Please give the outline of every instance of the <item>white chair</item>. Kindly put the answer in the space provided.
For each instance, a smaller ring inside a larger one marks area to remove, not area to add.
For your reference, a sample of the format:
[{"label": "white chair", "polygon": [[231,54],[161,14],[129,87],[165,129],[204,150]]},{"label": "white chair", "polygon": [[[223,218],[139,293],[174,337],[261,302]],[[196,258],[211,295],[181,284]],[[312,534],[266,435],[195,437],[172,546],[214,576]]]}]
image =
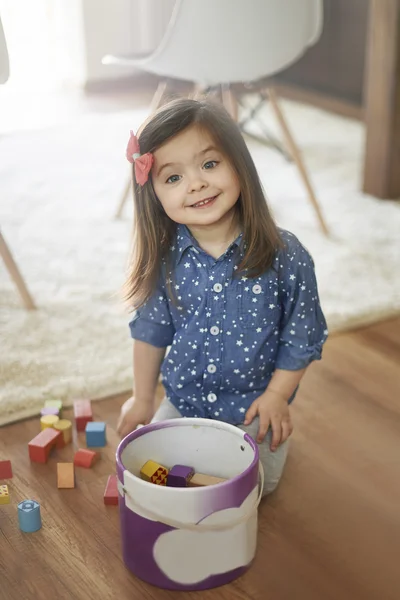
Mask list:
[{"label": "white chair", "polygon": [[[167,29],[158,47],[148,56],[107,55],[102,63],[134,66],[159,76],[161,80],[152,102],[151,112],[160,105],[165,94],[168,78],[190,81],[203,90],[212,91],[219,86],[222,92],[222,98],[227,109],[235,116],[237,111],[233,85],[239,83],[252,84],[273,76],[298,60],[320,37],[323,24],[323,0],[177,0]],[[261,101],[269,100],[275,115],[279,122],[291,158],[295,161],[322,230],[329,234],[301,156],[278,102],[276,91],[271,86],[261,92]],[[129,190],[127,186],[116,214],[120,215]],[[250,116],[254,117],[259,108],[259,103]],[[243,129],[248,119],[240,123]]]},{"label": "white chair", "polygon": [[[0,254],[10,275],[14,282],[20,294],[25,307],[30,310],[35,309],[35,305],[27,287],[15,261],[0,230]],[[3,84],[7,82],[9,77],[9,59],[7,46],[1,19],[0,17],[0,84]]]}]

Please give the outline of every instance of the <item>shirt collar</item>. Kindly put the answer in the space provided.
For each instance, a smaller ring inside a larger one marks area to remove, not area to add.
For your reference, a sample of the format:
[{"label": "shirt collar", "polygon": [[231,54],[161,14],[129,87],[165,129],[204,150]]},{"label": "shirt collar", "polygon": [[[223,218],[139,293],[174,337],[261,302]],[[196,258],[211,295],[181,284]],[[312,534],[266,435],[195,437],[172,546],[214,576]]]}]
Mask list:
[{"label": "shirt collar", "polygon": [[[190,232],[186,225],[178,224],[176,232],[176,238],[175,242],[176,250],[176,264],[179,264],[185,251],[190,247],[192,247],[199,252],[202,251],[197,242]],[[240,233],[236,239],[232,243],[228,249],[234,246],[240,248],[242,243],[243,233]]]}]

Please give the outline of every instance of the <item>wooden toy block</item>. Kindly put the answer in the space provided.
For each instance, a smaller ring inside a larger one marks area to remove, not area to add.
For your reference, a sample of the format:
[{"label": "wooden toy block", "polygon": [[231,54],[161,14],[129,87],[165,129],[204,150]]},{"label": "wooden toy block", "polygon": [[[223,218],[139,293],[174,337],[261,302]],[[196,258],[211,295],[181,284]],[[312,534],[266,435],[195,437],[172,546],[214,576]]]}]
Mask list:
[{"label": "wooden toy block", "polygon": [[109,475],[104,494],[104,505],[118,505],[118,496],[117,479],[117,475]]},{"label": "wooden toy block", "polygon": [[47,462],[51,450],[54,446],[61,447],[62,439],[62,434],[54,429],[52,428],[47,428],[42,431],[34,438],[29,442],[28,447],[30,460],[34,462],[45,463]]},{"label": "wooden toy block", "polygon": [[59,421],[59,417],[57,415],[53,415],[49,414],[51,415],[46,415],[42,416],[40,420],[41,430],[43,430],[47,428],[54,427],[57,422]]},{"label": "wooden toy block", "polygon": [[104,447],[106,444],[106,424],[103,422],[98,422],[91,421],[86,424],[85,430],[86,434],[86,441],[87,447]]},{"label": "wooden toy block", "polygon": [[57,463],[57,486],[59,489],[74,488],[75,486],[74,463]]},{"label": "wooden toy block", "polygon": [[227,479],[212,476],[198,473],[195,473],[188,483],[188,487],[200,487],[213,485],[227,481]]},{"label": "wooden toy block", "polygon": [[74,403],[74,415],[76,427],[76,431],[85,431],[86,425],[88,422],[93,421],[93,417],[91,405],[91,400],[75,400]]},{"label": "wooden toy block", "polygon": [[9,460],[4,460],[0,461],[0,479],[9,479],[13,477],[12,470],[11,461]]},{"label": "wooden toy block", "polygon": [[61,413],[62,409],[62,400],[46,400],[44,404],[45,408],[52,407],[58,408],[58,409]]},{"label": "wooden toy block", "polygon": [[97,453],[91,450],[85,449],[78,449],[74,456],[74,465],[79,467],[90,468],[98,457]]},{"label": "wooden toy block", "polygon": [[167,486],[174,487],[187,487],[188,483],[194,474],[194,468],[182,465],[174,465],[169,472],[167,478]]},{"label": "wooden toy block", "polygon": [[149,459],[142,467],[140,471],[141,478],[146,481],[160,485],[166,485],[168,473],[168,469],[161,465]]},{"label": "wooden toy block", "polygon": [[58,408],[56,407],[43,407],[41,410],[41,416],[50,415],[60,416],[60,412]]},{"label": "wooden toy block", "polygon": [[27,533],[31,533],[36,531],[40,529],[42,525],[41,519],[40,508],[39,503],[34,500],[27,499],[23,501],[18,504],[18,514],[19,526],[21,531]]},{"label": "wooden toy block", "polygon": [[9,495],[8,486],[6,485],[0,485],[0,505],[10,504],[10,499]]},{"label": "wooden toy block", "polygon": [[72,441],[72,423],[70,420],[64,419],[60,419],[55,423],[54,428],[56,430],[61,432],[63,441],[63,444],[66,445]]}]

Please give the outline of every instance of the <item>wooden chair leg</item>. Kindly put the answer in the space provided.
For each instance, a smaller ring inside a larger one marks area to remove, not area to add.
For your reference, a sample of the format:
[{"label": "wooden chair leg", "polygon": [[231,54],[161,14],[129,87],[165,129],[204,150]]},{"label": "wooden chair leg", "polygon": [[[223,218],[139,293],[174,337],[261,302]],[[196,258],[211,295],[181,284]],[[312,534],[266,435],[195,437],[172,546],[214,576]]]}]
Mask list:
[{"label": "wooden chair leg", "polygon": [[24,281],[16,263],[10,251],[4,238],[0,231],[0,254],[10,275],[14,282],[21,296],[25,308],[29,310],[34,310],[36,307]]},{"label": "wooden chair leg", "polygon": [[115,219],[120,219],[122,216],[123,211],[125,204],[128,199],[132,184],[131,178],[131,174],[132,172],[130,168],[129,170],[129,175],[127,178],[126,183],[121,196],[117,209],[115,213]]},{"label": "wooden chair leg", "polygon": [[150,114],[152,114],[158,109],[161,104],[163,98],[167,89],[167,80],[164,80],[160,81],[157,88],[152,100],[150,107]]},{"label": "wooden chair leg", "polygon": [[282,129],[283,135],[286,143],[299,172],[307,191],[309,199],[316,214],[320,226],[323,232],[327,236],[329,236],[329,231],[322,214],[322,212],[313,189],[299,149],[291,133],[286,120],[279,104],[276,92],[273,88],[268,88],[267,93],[270,100],[273,111]]},{"label": "wooden chair leg", "polygon": [[[162,79],[159,83],[155,93],[154,94],[150,106],[150,116],[154,113],[161,104],[167,88],[167,81]],[[125,205],[128,199],[131,188],[132,183],[131,178],[131,171],[130,169],[128,178],[119,201],[117,209],[115,213],[115,218],[120,219],[122,215]]]},{"label": "wooden chair leg", "polygon": [[225,108],[234,120],[238,123],[238,102],[234,94],[229,86],[222,86],[221,92],[222,96],[222,102]]}]

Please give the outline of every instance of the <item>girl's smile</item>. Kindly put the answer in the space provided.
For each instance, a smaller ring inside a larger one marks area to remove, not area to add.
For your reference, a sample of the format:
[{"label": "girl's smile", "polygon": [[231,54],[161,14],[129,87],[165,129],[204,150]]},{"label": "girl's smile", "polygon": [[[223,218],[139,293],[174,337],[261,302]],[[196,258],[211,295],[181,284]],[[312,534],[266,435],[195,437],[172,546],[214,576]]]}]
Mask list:
[{"label": "girl's smile", "polygon": [[191,205],[192,208],[206,208],[212,206],[216,199],[217,199],[218,195],[215,196],[211,197],[210,197],[195,203],[196,204]]}]

